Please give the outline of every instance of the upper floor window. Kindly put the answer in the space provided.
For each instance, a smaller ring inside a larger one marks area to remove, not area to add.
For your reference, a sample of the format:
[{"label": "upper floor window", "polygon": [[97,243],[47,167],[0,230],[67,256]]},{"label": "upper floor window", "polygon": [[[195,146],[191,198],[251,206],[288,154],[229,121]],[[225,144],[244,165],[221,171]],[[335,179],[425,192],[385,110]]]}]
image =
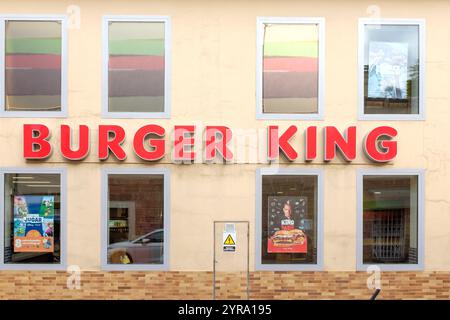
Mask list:
[{"label": "upper floor window", "polygon": [[323,115],[324,67],[324,18],[258,18],[257,27],[257,119],[321,119]]},{"label": "upper floor window", "polygon": [[169,78],[170,73],[169,66],[170,23],[167,17],[112,17],[104,17],[104,64],[103,115],[107,117],[124,118],[139,118],[143,117],[156,118],[168,118],[170,113]]},{"label": "upper floor window", "polygon": [[18,16],[0,17],[0,90],[1,96],[0,101],[0,115],[10,117],[58,117],[66,115],[66,77],[65,18],[50,16],[24,17]]},{"label": "upper floor window", "polygon": [[360,109],[360,120],[419,120],[424,118],[424,22],[420,20],[392,20],[386,19],[380,20],[360,19],[359,32],[359,37]]}]

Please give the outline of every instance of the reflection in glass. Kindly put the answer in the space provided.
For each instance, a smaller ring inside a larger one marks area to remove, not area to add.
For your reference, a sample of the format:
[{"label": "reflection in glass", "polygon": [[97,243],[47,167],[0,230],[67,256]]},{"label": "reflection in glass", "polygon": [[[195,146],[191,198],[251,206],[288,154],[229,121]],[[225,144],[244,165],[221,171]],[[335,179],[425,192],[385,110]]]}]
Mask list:
[{"label": "reflection in glass", "polygon": [[408,263],[417,264],[418,234],[418,191],[417,176],[364,176],[363,185],[363,263],[390,263]]},{"label": "reflection in glass", "polygon": [[108,63],[109,73],[108,83],[109,87],[109,112],[164,112],[164,81],[165,67],[164,30],[165,26],[163,22],[109,22],[109,59]]},{"label": "reflection in glass", "polygon": [[163,232],[164,220],[163,197],[164,175],[114,175],[109,175],[108,193],[109,197],[108,206],[109,210],[108,227],[108,264],[163,264],[164,233]]},{"label": "reflection in glass", "polygon": [[285,175],[265,175],[262,179],[262,228],[261,232],[262,236],[261,255],[263,264],[313,264],[317,263],[317,176]]},{"label": "reflection in glass", "polygon": [[61,23],[57,21],[6,21],[5,29],[6,39],[5,45],[6,49],[5,58],[5,105],[7,111],[61,111]]},{"label": "reflection in glass", "polygon": [[5,264],[13,264],[17,263],[24,264],[28,263],[39,264],[60,264],[60,230],[61,226],[60,179],[60,174],[5,174],[4,195],[5,212],[4,255]]},{"label": "reflection in glass", "polygon": [[365,114],[419,114],[419,27],[412,25],[365,25],[365,32],[364,55],[364,110]]},{"label": "reflection in glass", "polygon": [[263,69],[263,113],[318,113],[318,53],[319,47],[318,25],[314,24],[271,24],[265,23],[264,28]]}]

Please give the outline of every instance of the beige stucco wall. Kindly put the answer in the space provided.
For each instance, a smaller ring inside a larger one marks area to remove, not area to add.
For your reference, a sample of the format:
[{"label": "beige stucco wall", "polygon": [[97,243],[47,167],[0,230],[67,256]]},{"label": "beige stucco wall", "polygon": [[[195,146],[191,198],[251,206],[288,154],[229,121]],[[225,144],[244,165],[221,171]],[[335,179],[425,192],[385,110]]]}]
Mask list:
[{"label": "beige stucco wall", "polygon": [[[100,269],[100,169],[107,166],[134,167],[165,167],[171,170],[170,270],[212,270],[213,220],[250,220],[250,268],[254,269],[255,170],[264,164],[216,164],[174,165],[166,158],[156,164],[140,162],[128,148],[128,159],[118,166],[113,160],[102,164],[96,158],[95,128],[99,124],[121,124],[128,134],[126,142],[128,147],[137,128],[147,123],[156,123],[165,127],[169,137],[174,124],[193,124],[226,125],[234,129],[263,129],[270,123],[285,127],[291,123],[299,126],[299,134],[293,143],[301,151],[303,127],[334,125],[342,130],[349,125],[356,125],[358,133],[358,158],[349,165],[339,159],[324,165],[320,152],[317,160],[307,165],[302,162],[283,166],[302,168],[320,168],[324,170],[324,270],[356,270],[356,169],[375,167],[362,156],[361,141],[367,132],[381,123],[391,125],[398,129],[398,157],[386,167],[425,169],[425,270],[450,270],[450,195],[448,185],[450,181],[450,155],[445,146],[450,139],[450,88],[447,80],[450,69],[449,21],[450,1],[376,1],[382,18],[426,18],[426,121],[407,121],[365,122],[357,120],[357,18],[370,16],[366,11],[373,1],[239,1],[113,1],[6,1],[0,0],[0,13],[35,14],[65,14],[69,5],[78,5],[81,10],[81,28],[68,31],[68,119],[0,119],[0,167],[68,167],[68,264],[80,265],[83,270]],[[166,120],[122,119],[101,119],[101,46],[102,42],[101,19],[104,14],[133,15],[169,15],[172,21],[172,117]],[[263,121],[255,119],[256,16],[301,16],[324,17],[326,21],[325,121]],[[22,155],[22,127],[23,123],[44,123],[52,129],[55,148],[60,124],[87,124],[93,130],[91,156],[82,162],[70,163],[63,161],[57,152],[46,162],[24,162]]]}]

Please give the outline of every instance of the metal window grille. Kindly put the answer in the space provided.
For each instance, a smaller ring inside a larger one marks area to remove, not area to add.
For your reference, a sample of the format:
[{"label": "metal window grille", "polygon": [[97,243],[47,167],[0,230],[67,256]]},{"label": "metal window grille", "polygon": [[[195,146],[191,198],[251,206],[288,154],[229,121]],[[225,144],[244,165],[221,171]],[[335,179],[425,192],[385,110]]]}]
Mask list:
[{"label": "metal window grille", "polygon": [[407,259],[408,253],[406,249],[405,224],[405,217],[406,213],[405,210],[387,210],[389,211],[380,212],[374,220],[372,224],[372,237],[373,241],[372,252],[372,256],[374,260],[381,261],[386,263],[403,261]]}]

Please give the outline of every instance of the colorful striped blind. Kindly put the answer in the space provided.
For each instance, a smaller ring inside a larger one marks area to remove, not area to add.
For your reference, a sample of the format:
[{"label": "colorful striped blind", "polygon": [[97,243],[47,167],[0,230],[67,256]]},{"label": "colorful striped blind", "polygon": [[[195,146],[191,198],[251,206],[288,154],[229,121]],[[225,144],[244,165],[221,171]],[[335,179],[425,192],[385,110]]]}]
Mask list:
[{"label": "colorful striped blind", "polygon": [[108,64],[109,112],[164,112],[164,90],[165,68],[164,30],[165,26],[163,22],[109,22],[109,60]]},{"label": "colorful striped blind", "polygon": [[5,43],[5,89],[6,93],[5,100],[6,110],[13,111],[61,111],[61,24],[57,21],[15,21],[11,20],[6,22],[5,29],[6,38]]},{"label": "colorful striped blind", "polygon": [[266,113],[317,113],[318,109],[318,26],[315,24],[264,24],[264,31],[263,58],[263,111]]}]

